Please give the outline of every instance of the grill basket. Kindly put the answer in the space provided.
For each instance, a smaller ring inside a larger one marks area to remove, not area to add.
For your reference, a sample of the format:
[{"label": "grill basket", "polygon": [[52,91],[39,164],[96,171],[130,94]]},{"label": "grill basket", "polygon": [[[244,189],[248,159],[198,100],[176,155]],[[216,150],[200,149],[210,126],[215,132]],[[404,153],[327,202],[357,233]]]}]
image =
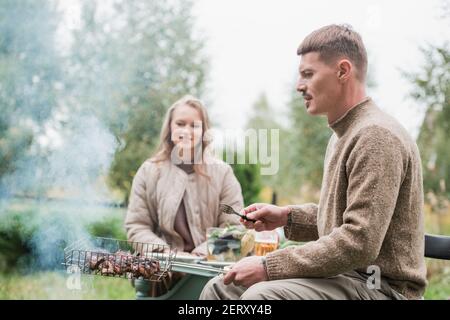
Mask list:
[{"label": "grill basket", "polygon": [[133,279],[138,279],[156,282],[160,282],[165,278],[172,267],[172,262],[177,252],[171,250],[170,246],[137,242],[109,238],[93,237],[79,240],[71,244],[64,249],[64,264],[68,271],[95,275]]}]

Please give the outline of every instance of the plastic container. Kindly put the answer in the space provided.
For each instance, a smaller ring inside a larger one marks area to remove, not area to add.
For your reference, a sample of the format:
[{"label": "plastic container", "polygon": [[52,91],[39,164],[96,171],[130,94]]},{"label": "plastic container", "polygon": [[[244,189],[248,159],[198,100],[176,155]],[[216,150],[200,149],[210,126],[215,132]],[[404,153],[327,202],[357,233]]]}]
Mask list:
[{"label": "plastic container", "polygon": [[238,226],[232,226],[224,228],[207,228],[207,250],[208,248],[207,257],[207,261],[232,262],[236,262],[242,258],[241,247],[241,241],[243,237],[247,231],[244,227]]}]

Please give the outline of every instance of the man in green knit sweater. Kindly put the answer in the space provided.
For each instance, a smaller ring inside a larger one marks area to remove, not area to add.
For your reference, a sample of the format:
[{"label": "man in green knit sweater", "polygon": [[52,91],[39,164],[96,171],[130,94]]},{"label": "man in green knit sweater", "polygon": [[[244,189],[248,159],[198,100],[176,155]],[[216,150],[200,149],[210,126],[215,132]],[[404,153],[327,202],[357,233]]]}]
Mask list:
[{"label": "man in green knit sweater", "polygon": [[312,115],[325,115],[333,133],[328,145],[324,161],[324,174],[319,204],[292,205],[284,207],[265,204],[254,204],[243,210],[250,219],[257,219],[255,223],[240,220],[248,227],[260,231],[284,227],[287,239],[307,242],[300,246],[284,248],[270,253],[264,258],[254,256],[245,258],[236,263],[226,275],[214,278],[205,286],[200,298],[207,299],[420,299],[426,287],[426,270],[424,258],[423,201],[421,162],[418,149],[414,141],[397,121],[379,109],[371,99],[366,96],[367,54],[360,35],[347,26],[331,25],[317,30],[306,37],[298,48],[298,54],[301,58],[297,90],[303,95],[308,113]]}]

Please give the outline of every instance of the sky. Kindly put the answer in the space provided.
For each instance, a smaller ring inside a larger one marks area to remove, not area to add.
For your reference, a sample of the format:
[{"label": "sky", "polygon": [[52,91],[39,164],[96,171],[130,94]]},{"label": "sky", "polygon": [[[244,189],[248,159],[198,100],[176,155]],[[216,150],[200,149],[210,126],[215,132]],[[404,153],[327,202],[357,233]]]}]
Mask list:
[{"label": "sky", "polygon": [[376,89],[369,92],[379,106],[400,121],[414,137],[417,133],[423,117],[423,108],[407,97],[412,87],[402,76],[400,70],[411,71],[418,71],[424,60],[418,48],[428,43],[441,44],[445,40],[450,41],[450,27],[447,22],[439,18],[445,1],[439,0],[422,1],[400,0],[365,1],[347,0],[334,1],[264,0],[195,0],[194,14],[197,19],[197,31],[207,38],[206,52],[211,62],[211,70],[207,93],[212,119],[220,119],[220,126],[229,129],[242,128],[251,114],[251,106],[262,92],[266,93],[272,106],[280,116],[281,121],[286,121],[287,112],[286,105],[296,80],[299,58],[296,54],[296,49],[304,37],[314,30],[332,23],[348,23],[362,35],[369,55],[369,68],[377,84]]},{"label": "sky", "polygon": [[[210,73],[205,97],[212,121],[222,129],[228,130],[243,129],[252,112],[251,107],[262,92],[266,93],[281,122],[288,122],[286,106],[295,84],[299,60],[296,50],[304,37],[314,30],[328,24],[349,24],[362,35],[369,55],[369,71],[378,86],[368,93],[381,108],[399,120],[412,135],[416,136],[423,117],[424,106],[420,106],[408,96],[412,86],[402,76],[401,71],[419,71],[424,59],[418,47],[428,44],[441,44],[445,41],[450,41],[450,24],[442,19],[444,2],[449,4],[450,0],[371,0],[367,1],[349,0],[331,1],[319,0],[311,1],[289,0],[194,0],[193,14],[196,20],[196,33],[205,39],[205,53],[210,59]],[[66,12],[66,27],[73,28],[79,23],[78,0],[65,0],[61,2]]]}]

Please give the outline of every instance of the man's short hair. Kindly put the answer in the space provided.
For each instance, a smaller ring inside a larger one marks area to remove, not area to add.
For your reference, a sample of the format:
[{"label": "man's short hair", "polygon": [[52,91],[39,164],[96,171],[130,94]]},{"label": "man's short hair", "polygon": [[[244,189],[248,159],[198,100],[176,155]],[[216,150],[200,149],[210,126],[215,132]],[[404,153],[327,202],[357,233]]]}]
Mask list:
[{"label": "man's short hair", "polygon": [[303,55],[310,52],[319,52],[322,60],[326,63],[334,62],[336,59],[344,57],[349,59],[356,67],[357,71],[356,76],[362,82],[364,82],[367,74],[367,53],[364,45],[361,36],[348,25],[336,25],[335,24],[326,26],[314,31],[306,37],[297,49],[297,55]]}]

